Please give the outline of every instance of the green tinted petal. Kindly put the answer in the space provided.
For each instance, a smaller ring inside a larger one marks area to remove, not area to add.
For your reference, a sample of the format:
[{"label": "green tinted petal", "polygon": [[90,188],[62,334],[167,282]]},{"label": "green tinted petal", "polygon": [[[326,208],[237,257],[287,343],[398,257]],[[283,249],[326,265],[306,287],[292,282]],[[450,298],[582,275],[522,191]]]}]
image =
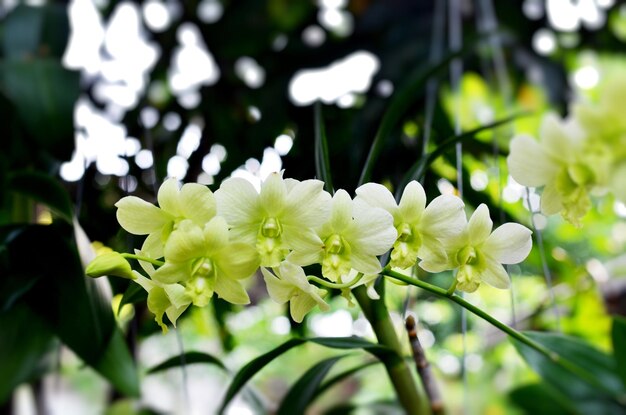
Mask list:
[{"label": "green tinted petal", "polygon": [[163,183],[159,189],[157,197],[160,208],[174,217],[178,217],[182,216],[182,212],[179,197],[179,185],[178,180],[174,178],[170,178]]},{"label": "green tinted petal", "polygon": [[484,242],[490,234],[492,229],[493,223],[490,217],[488,207],[484,204],[480,204],[473,214],[468,222],[468,234],[470,245],[478,245]]},{"label": "green tinted petal", "polygon": [[262,267],[261,270],[267,287],[268,293],[273,300],[279,304],[283,304],[287,302],[295,294],[296,288],[291,284],[287,282],[282,280],[275,276],[268,270]]},{"label": "green tinted petal", "polygon": [[420,220],[425,208],[426,202],[426,196],[422,185],[416,181],[410,181],[405,188],[399,203],[399,214],[403,219],[405,221],[411,223],[415,223]]},{"label": "green tinted petal", "polygon": [[142,235],[147,234],[161,230],[164,226],[172,220],[172,217],[157,207],[135,196],[127,196],[118,201],[115,205],[118,209],[116,215],[118,221],[122,227],[131,234]]},{"label": "green tinted petal", "polygon": [[222,182],[221,186],[215,193],[218,214],[224,217],[231,228],[235,228],[253,223],[259,224],[262,217],[259,207],[259,196],[253,185],[243,178],[231,178]]},{"label": "green tinted petal", "polygon": [[163,333],[166,333],[168,330],[167,326],[163,322],[163,316],[166,311],[171,305],[169,300],[164,289],[160,287],[156,286],[148,292],[147,304],[148,308],[155,316],[155,320],[159,325],[162,329]]},{"label": "green tinted petal", "polygon": [[188,261],[195,258],[204,257],[206,253],[206,244],[204,234],[202,229],[194,225],[187,227],[181,227],[177,230],[171,233],[165,246],[165,260],[179,263]]},{"label": "green tinted petal", "polygon": [[371,208],[365,215],[361,212],[357,212],[359,215],[355,217],[354,224],[343,236],[347,239],[354,252],[358,252],[369,255],[381,255],[388,251],[393,245],[397,238],[397,232],[393,224],[393,219],[391,215],[383,209],[377,208]]},{"label": "green tinted petal", "polygon": [[330,207],[331,197],[329,193],[323,190],[323,182],[316,180],[307,180],[297,183],[286,195],[286,204],[281,216],[282,223],[286,225],[305,227],[318,227],[328,220],[330,212]]},{"label": "green tinted petal", "polygon": [[329,224],[336,233],[340,233],[352,225],[353,219],[353,202],[349,194],[344,189],[339,189],[332,198],[331,215],[329,220]]},{"label": "green tinted petal", "polygon": [[166,262],[164,265],[157,269],[152,276],[153,280],[165,284],[172,284],[187,281],[191,276],[191,268],[190,263],[176,263]]},{"label": "green tinted petal", "polygon": [[204,242],[204,248],[205,256],[211,256],[225,247],[228,243],[229,238],[228,225],[223,217],[218,216],[210,220],[203,228]]},{"label": "green tinted petal", "polygon": [[394,216],[398,210],[398,207],[394,198],[390,191],[383,185],[376,183],[366,183],[356,189],[356,195],[355,202],[364,202],[369,206],[382,208]]},{"label": "green tinted petal", "polygon": [[503,266],[498,262],[494,259],[487,256],[484,259],[486,265],[482,271],[481,276],[482,281],[492,286],[497,288],[504,289],[509,288],[510,284],[510,280],[509,276]]},{"label": "green tinted petal", "polygon": [[194,221],[197,225],[202,227],[216,215],[216,203],[214,195],[208,187],[195,183],[184,184],[180,192],[180,203],[183,216]]},{"label": "green tinted petal", "polygon": [[287,190],[280,173],[271,173],[263,183],[262,183],[259,197],[260,205],[264,215],[271,217],[279,217],[285,208]]},{"label": "green tinted petal", "polygon": [[506,223],[495,229],[482,246],[483,251],[498,262],[504,264],[515,264],[523,261],[528,255],[532,247],[531,231],[522,225],[515,223]]},{"label": "green tinted petal", "polygon": [[143,255],[156,259],[164,257],[164,244],[162,240],[160,232],[156,232],[148,235],[143,244],[141,250],[145,254]]},{"label": "green tinted petal", "polygon": [[531,137],[527,136],[515,136],[511,142],[510,147],[510,153],[507,158],[507,162],[510,174],[517,182],[525,186],[534,187],[542,186],[551,181],[558,171],[561,165],[557,160],[547,154],[541,145]]},{"label": "green tinted petal", "polygon": [[[438,238],[445,238],[460,234],[463,230],[467,223],[467,219],[464,209],[464,203],[459,197],[450,195],[441,195],[431,201],[424,211],[419,225],[419,229],[423,234]],[[425,239],[424,243],[428,243]]]},{"label": "green tinted petal", "polygon": [[218,275],[215,283],[214,290],[218,295],[221,298],[233,304],[248,304],[250,301],[249,297],[242,284],[238,281],[227,277],[223,275]]},{"label": "green tinted petal", "polygon": [[221,250],[212,258],[216,265],[219,269],[221,274],[233,279],[243,279],[249,277],[256,271],[260,264],[260,259],[256,250],[248,244],[234,243],[228,245]]}]

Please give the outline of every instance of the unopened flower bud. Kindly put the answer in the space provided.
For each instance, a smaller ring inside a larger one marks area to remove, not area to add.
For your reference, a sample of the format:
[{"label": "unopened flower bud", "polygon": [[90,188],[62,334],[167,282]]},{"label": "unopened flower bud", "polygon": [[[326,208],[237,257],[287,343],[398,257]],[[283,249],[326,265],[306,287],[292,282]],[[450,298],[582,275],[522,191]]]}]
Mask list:
[{"label": "unopened flower bud", "polygon": [[112,276],[116,276],[129,279],[134,279],[136,278],[132,271],[131,267],[127,260],[118,252],[109,252],[98,256],[86,267],[86,275],[93,277],[99,277],[107,275]]}]

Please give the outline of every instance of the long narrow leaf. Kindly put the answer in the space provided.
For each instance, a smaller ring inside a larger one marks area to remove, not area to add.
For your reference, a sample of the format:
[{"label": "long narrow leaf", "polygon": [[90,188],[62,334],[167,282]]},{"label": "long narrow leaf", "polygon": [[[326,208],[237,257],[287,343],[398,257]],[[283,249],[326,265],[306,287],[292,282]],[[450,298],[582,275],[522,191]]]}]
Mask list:
[{"label": "long narrow leaf", "polygon": [[[558,334],[531,332],[525,332],[524,334],[551,350],[558,352],[559,360],[567,364],[571,370],[565,369],[563,364],[559,364],[520,342],[514,341],[514,345],[525,360],[546,382],[570,398],[577,401],[578,406],[584,404],[595,407],[601,406],[619,411],[620,407],[615,399],[624,393],[622,384],[616,372],[615,363],[611,357],[578,339]],[[621,407],[622,411],[626,409]]]},{"label": "long narrow leaf", "polygon": [[345,354],[336,356],[320,361],[304,373],[292,387],[283,400],[277,412],[278,415],[304,414],[306,409],[313,398],[317,389],[331,368],[340,360],[349,355]]},{"label": "long narrow leaf", "polygon": [[325,183],[326,190],[332,194],[334,191],[330,166],[328,146],[324,123],[321,112],[321,104],[318,100],[315,105],[314,110],[315,132],[315,148],[314,146],[316,173],[317,177]]},{"label": "long narrow leaf", "polygon": [[626,319],[617,316],[613,318],[612,332],[613,352],[617,367],[617,372],[626,388]]},{"label": "long narrow leaf", "polygon": [[482,126],[462,134],[449,137],[439,144],[436,149],[422,156],[409,170],[403,179],[398,189],[404,189],[407,183],[413,180],[420,180],[428,167],[440,156],[457,143],[465,140],[472,139],[482,132],[491,129],[499,127],[523,116],[530,115],[527,113],[523,113],[519,114],[515,114]]},{"label": "long narrow leaf", "polygon": [[434,65],[426,67],[421,67],[410,76],[407,84],[396,93],[382,119],[371,146],[359,180],[360,185],[370,180],[373,168],[386,140],[394,127],[415,100],[419,98],[424,91],[424,86],[431,77],[447,69],[449,62],[454,59],[462,56],[469,52],[470,48],[463,49],[465,50],[451,52]]},{"label": "long narrow leaf", "polygon": [[353,336],[351,337],[329,338],[297,338],[291,339],[272,350],[247,363],[235,376],[228,389],[223,400],[218,413],[222,414],[226,407],[243,386],[257,373],[261,370],[268,364],[279,356],[295,347],[307,342],[315,343],[325,347],[339,349],[363,349],[383,361],[388,361],[394,359],[400,359],[396,352],[386,347],[370,342],[358,337]]},{"label": "long narrow leaf", "polygon": [[67,192],[59,182],[50,176],[39,172],[31,171],[19,171],[11,174],[6,182],[9,189],[29,197],[40,203],[44,204],[66,221],[72,223],[73,210],[71,201]]},{"label": "long narrow leaf", "polygon": [[338,383],[352,376],[360,371],[381,362],[377,360],[373,360],[368,362],[367,362],[346,370],[336,375],[329,379],[325,382],[318,388],[316,390],[314,394],[311,398],[311,402],[315,400],[318,396],[322,395],[325,391],[329,389]]},{"label": "long narrow leaf", "polygon": [[181,366],[181,362],[185,362],[186,365],[198,363],[202,363],[214,365],[223,370],[227,370],[223,363],[217,358],[207,353],[190,351],[180,355],[174,356],[154,366],[147,371],[147,374],[153,374],[172,368]]}]

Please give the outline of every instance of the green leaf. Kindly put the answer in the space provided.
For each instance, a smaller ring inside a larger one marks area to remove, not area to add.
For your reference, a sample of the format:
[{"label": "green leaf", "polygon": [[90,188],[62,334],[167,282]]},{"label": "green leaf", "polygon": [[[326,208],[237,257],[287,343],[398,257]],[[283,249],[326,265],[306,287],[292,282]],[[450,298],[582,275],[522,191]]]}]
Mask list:
[{"label": "green leaf", "polygon": [[96,361],[91,366],[109,381],[119,392],[132,397],[140,397],[140,391],[138,373],[134,362],[121,331],[116,325],[113,332],[111,339],[102,356]]},{"label": "green leaf", "polygon": [[183,354],[172,357],[154,366],[147,371],[147,374],[153,374],[172,368],[190,364],[201,363],[211,364],[216,366],[223,370],[227,370],[223,363],[217,358],[207,353],[190,351]]},{"label": "green leaf", "polygon": [[473,139],[484,131],[495,128],[513,121],[523,116],[529,115],[523,112],[522,114],[516,114],[477,128],[467,132],[447,138],[438,145],[436,149],[424,155],[413,164],[406,174],[398,188],[399,190],[404,189],[407,184],[413,180],[420,180],[424,174],[426,170],[434,161],[457,143],[464,140]]},{"label": "green leaf", "polygon": [[147,301],[147,297],[148,293],[139,285],[135,283],[130,283],[124,293],[121,300],[117,311],[118,315],[121,311],[124,305],[129,304],[134,304],[140,302]]},{"label": "green leaf", "polygon": [[38,148],[44,149],[59,160],[70,160],[74,148],[74,133],[73,116],[75,103],[80,93],[79,82],[79,73],[70,71],[64,68],[59,60],[48,58],[29,60],[5,60],[0,62],[0,87],[16,108],[18,117],[34,141]]},{"label": "green leaf", "polygon": [[612,331],[613,353],[616,362],[618,374],[622,380],[622,384],[626,386],[626,318],[615,316],[613,320]]},{"label": "green leaf", "polygon": [[547,384],[535,383],[518,387],[509,393],[511,401],[529,415],[562,415],[581,414],[573,404],[569,401],[567,397],[555,390]]},{"label": "green leaf", "polygon": [[624,391],[621,382],[616,373],[615,363],[612,358],[579,339],[559,334],[534,332],[525,332],[524,334],[547,348],[558,353],[560,364],[522,343],[515,340],[513,342],[518,351],[530,366],[541,376],[544,381],[571,399],[589,404],[605,406],[614,410],[617,406],[616,401]]},{"label": "green leaf", "polygon": [[322,112],[321,103],[317,101],[314,107],[315,129],[315,164],[317,177],[325,183],[326,190],[332,194],[334,191],[330,166],[327,140],[324,123],[321,112]]},{"label": "green leaf", "polygon": [[352,336],[353,337],[329,338],[297,338],[291,339],[272,350],[247,363],[235,376],[228,389],[223,400],[218,413],[223,413],[226,407],[238,392],[251,378],[268,364],[279,356],[295,347],[307,342],[312,342],[326,347],[340,349],[363,349],[382,360],[385,359],[400,359],[396,352],[386,347],[370,342],[358,337]]},{"label": "green leaf", "polygon": [[414,73],[409,75],[407,83],[394,94],[388,109],[383,116],[379,127],[374,138],[359,180],[359,186],[369,181],[376,161],[384,145],[385,141],[389,136],[393,128],[407,111],[411,104],[415,102],[421,95],[424,91],[424,87],[426,83],[430,78],[439,73],[446,70],[450,61],[463,55],[473,48],[473,46],[461,51],[455,51],[450,53],[437,63],[431,66],[423,67],[418,68]]},{"label": "green leaf", "polygon": [[16,386],[37,376],[42,370],[46,352],[50,351],[53,344],[53,335],[49,329],[36,314],[31,311],[25,304],[20,304],[7,311],[0,312],[0,325],[2,333],[0,337],[0,406],[11,397],[11,393]]},{"label": "green leaf", "polygon": [[73,211],[73,207],[67,192],[61,184],[49,175],[35,171],[19,171],[10,174],[7,181],[8,190],[9,189],[32,198],[38,202],[44,204],[67,222],[72,224]]},{"label": "green leaf", "polygon": [[368,362],[367,362],[339,373],[326,381],[316,390],[314,395],[312,396],[311,401],[315,400],[319,396],[332,387],[338,383],[352,376],[358,372],[366,368],[375,365],[381,362],[377,360],[373,360]]},{"label": "green leaf", "polygon": [[137,397],[139,390],[135,365],[115,322],[110,300],[104,293],[101,284],[109,284],[105,279],[97,280],[86,278],[73,240],[73,228],[63,223],[46,226],[34,225],[26,227],[7,244],[10,261],[8,270],[12,275],[38,278],[37,282],[28,292],[23,299],[61,341],[74,351],[85,363],[93,367],[109,380],[121,393]]},{"label": "green leaf", "polygon": [[277,412],[278,415],[303,414],[314,396],[317,389],[327,374],[338,361],[349,355],[345,354],[328,358],[319,362],[306,371],[291,388],[283,400]]}]

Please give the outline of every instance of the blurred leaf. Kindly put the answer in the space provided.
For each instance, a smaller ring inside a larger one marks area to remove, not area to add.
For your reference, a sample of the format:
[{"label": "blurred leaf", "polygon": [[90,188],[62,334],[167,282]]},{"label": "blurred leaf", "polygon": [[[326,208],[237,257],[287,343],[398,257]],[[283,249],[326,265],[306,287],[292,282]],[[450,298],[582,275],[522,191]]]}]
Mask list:
[{"label": "blurred leaf", "polygon": [[321,105],[320,101],[317,101],[314,106],[315,120],[315,162],[317,178],[325,183],[326,190],[333,195],[334,191],[328,151],[328,145],[322,113]]},{"label": "blurred leaf", "polygon": [[329,379],[316,390],[311,400],[312,401],[329,389],[338,383],[352,376],[358,372],[366,368],[381,362],[377,360],[373,360],[375,361],[370,361],[344,371],[336,375]]},{"label": "blurred leaf", "polygon": [[60,183],[49,175],[34,171],[21,171],[10,173],[7,184],[9,189],[30,197],[43,204],[44,204],[69,223],[72,223],[73,209],[69,196],[67,192]]},{"label": "blurred leaf", "polygon": [[509,396],[512,402],[520,408],[527,414],[540,415],[552,415],[581,414],[572,404],[568,398],[552,388],[548,385],[540,383],[535,383],[521,386],[510,392]]},{"label": "blurred leaf", "polygon": [[24,58],[33,57],[37,52],[41,38],[43,26],[44,16],[40,8],[31,7],[20,5],[8,14],[4,22],[3,50],[5,59]]},{"label": "blurred leaf", "polygon": [[560,360],[573,369],[571,371],[528,346],[517,341],[513,340],[514,345],[525,360],[542,378],[546,382],[570,398],[578,401],[577,405],[585,404],[589,407],[601,407],[609,411],[626,410],[625,407],[618,406],[614,398],[624,393],[623,386],[617,375],[615,363],[612,358],[579,339],[559,334],[534,332],[524,332],[527,336],[549,349],[558,353]]},{"label": "blurred leaf", "polygon": [[382,360],[389,359],[401,359],[393,350],[378,344],[372,343],[361,338],[353,336],[354,337],[322,338],[297,338],[291,339],[268,352],[249,362],[236,374],[227,391],[220,407],[218,413],[223,413],[226,407],[237,393],[247,382],[250,379],[264,367],[279,356],[295,347],[307,342],[312,342],[326,347],[340,349],[363,349],[374,355]]},{"label": "blurred leaf", "polygon": [[398,189],[403,189],[410,181],[421,179],[426,169],[433,162],[458,142],[469,139],[473,139],[482,132],[499,127],[527,114],[523,113],[524,114],[515,114],[513,115],[464,133],[450,137],[438,144],[437,148],[421,157],[408,171],[402,181]]},{"label": "blurred leaf", "polygon": [[277,411],[277,415],[289,415],[295,413],[301,413],[303,414],[315,395],[317,389],[327,374],[337,361],[349,355],[339,355],[321,361],[314,365],[301,376],[288,392]]},{"label": "blurred leaf", "polygon": [[72,242],[72,227],[60,223],[47,226],[33,225],[26,227],[7,244],[10,261],[9,271],[14,275],[38,278],[37,282],[24,298],[39,317],[46,322],[53,332],[87,364],[93,367],[110,380],[119,391],[130,396],[138,396],[138,381],[134,364],[115,322],[110,301],[98,284],[107,284],[106,280],[95,281],[85,277],[77,251]]},{"label": "blurred leaf", "polygon": [[174,356],[154,366],[147,371],[147,374],[153,374],[172,368],[182,366],[184,360],[184,365],[199,363],[203,363],[215,365],[224,370],[226,370],[226,368],[220,360],[213,356],[206,353],[189,351],[191,352],[186,352],[182,355]]},{"label": "blurred leaf", "polygon": [[121,300],[117,311],[118,315],[121,311],[124,305],[129,304],[133,304],[147,300],[147,292],[139,285],[135,283],[130,283],[124,293]]},{"label": "blurred leaf", "polygon": [[23,303],[6,311],[0,312],[0,325],[2,333],[0,337],[0,405],[10,398],[13,389],[20,384],[30,379],[42,370],[42,359],[46,352],[50,350],[53,339],[53,335],[45,324]]},{"label": "blurred leaf", "polygon": [[19,117],[37,145],[47,151],[59,160],[70,160],[74,147],[74,131],[73,120],[74,106],[79,94],[79,73],[70,71],[64,68],[60,62],[54,59],[36,59],[31,61],[7,60],[0,62],[0,86],[15,106]]},{"label": "blurred leaf", "polygon": [[412,74],[408,75],[408,81],[402,86],[394,94],[386,112],[384,114],[371,146],[359,180],[358,185],[364,184],[370,180],[374,165],[385,143],[394,127],[406,112],[412,103],[416,101],[424,91],[424,87],[427,81],[433,76],[447,69],[450,61],[463,55],[473,47],[468,46],[465,50],[448,53],[444,58],[435,64],[424,67],[420,67]]},{"label": "blurred leaf", "polygon": [[622,317],[616,316],[613,318],[612,332],[613,352],[617,367],[618,374],[622,380],[623,384],[626,388],[626,319]]},{"label": "blurred leaf", "polygon": [[131,397],[140,397],[140,390],[138,373],[133,359],[120,329],[116,326],[113,331],[111,340],[105,349],[103,354],[97,361],[92,364],[93,368],[110,381],[113,386],[120,392]]}]

